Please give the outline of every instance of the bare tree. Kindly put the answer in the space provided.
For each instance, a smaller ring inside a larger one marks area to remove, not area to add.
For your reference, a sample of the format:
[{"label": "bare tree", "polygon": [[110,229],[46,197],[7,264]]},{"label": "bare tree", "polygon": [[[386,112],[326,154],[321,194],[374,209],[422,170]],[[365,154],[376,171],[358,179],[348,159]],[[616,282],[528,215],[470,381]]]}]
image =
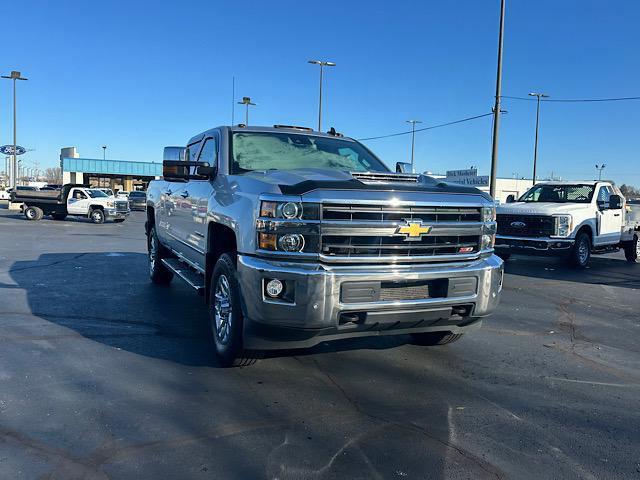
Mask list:
[{"label": "bare tree", "polygon": [[62,184],[62,172],[60,167],[55,167],[53,168],[49,168],[45,169],[44,174],[44,178],[47,183],[54,184]]}]

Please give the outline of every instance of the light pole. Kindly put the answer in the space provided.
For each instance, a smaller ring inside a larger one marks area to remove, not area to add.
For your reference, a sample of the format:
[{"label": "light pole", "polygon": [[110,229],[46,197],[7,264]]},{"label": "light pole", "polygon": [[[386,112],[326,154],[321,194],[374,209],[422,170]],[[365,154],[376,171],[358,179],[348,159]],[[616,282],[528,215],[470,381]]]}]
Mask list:
[{"label": "light pole", "polygon": [[602,172],[606,166],[604,163],[600,165],[596,164],[595,166],[599,173],[598,181],[599,179],[599,182],[602,178]]},{"label": "light pole", "polygon": [[244,104],[246,108],[245,115],[245,126],[248,126],[249,110],[249,106],[256,106],[256,104],[251,102],[251,98],[249,97],[243,97],[242,101],[236,103],[240,104]]},{"label": "light pole", "polygon": [[410,123],[412,126],[412,132],[411,153],[411,162],[412,172],[414,172],[414,158],[415,136],[415,127],[416,123],[422,123],[422,121],[418,120],[407,120],[406,123]]},{"label": "light pole", "polygon": [[106,160],[106,152],[107,146],[105,145],[102,146],[103,152],[103,160]]},{"label": "light pole", "polygon": [[549,96],[543,93],[536,92],[532,92],[528,95],[537,97],[536,120],[535,133],[534,152],[533,173],[532,180],[532,184],[535,185],[536,181],[537,153],[538,151],[538,144],[539,124],[540,104],[541,98],[548,98]]},{"label": "light pole", "polygon": [[499,33],[498,56],[496,83],[495,102],[493,111],[494,117],[493,128],[492,151],[491,167],[490,186],[490,196],[495,199],[498,156],[498,141],[499,133],[501,93],[502,71],[502,57],[504,30],[505,6],[505,0],[501,0],[501,7]]},{"label": "light pole", "polygon": [[323,81],[323,67],[332,67],[336,66],[336,63],[329,61],[313,60],[309,60],[308,63],[315,64],[320,66],[319,89],[319,99],[318,122],[318,131],[321,131],[322,111],[322,103]]},{"label": "light pole", "polygon": [[13,80],[13,141],[12,170],[12,178],[10,181],[12,187],[15,187],[17,185],[16,180],[16,160],[17,146],[16,109],[16,80],[21,80],[25,81],[28,79],[21,76],[21,72],[17,71],[11,71],[10,76],[2,76],[2,78],[7,79]]}]

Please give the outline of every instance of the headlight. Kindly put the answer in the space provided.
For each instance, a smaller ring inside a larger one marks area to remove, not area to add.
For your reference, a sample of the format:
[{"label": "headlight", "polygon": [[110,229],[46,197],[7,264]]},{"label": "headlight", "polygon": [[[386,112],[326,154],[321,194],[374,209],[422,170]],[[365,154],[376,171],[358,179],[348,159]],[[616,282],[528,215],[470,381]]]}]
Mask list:
[{"label": "headlight", "polygon": [[492,207],[482,207],[482,217],[481,221],[484,222],[492,222],[496,220],[496,211],[495,207],[491,206]]},{"label": "headlight", "polygon": [[304,250],[305,244],[305,239],[304,235],[295,233],[288,233],[280,235],[275,233],[258,232],[258,247],[263,250],[274,251],[278,251],[292,253],[300,252]]},{"label": "headlight", "polygon": [[260,217],[273,218],[297,219],[302,217],[303,209],[302,204],[295,202],[287,202],[261,201]]},{"label": "headlight", "polygon": [[114,206],[115,208],[115,202],[107,202],[107,207],[113,208]]},{"label": "headlight", "polygon": [[572,230],[572,219],[571,215],[556,215],[555,218],[555,236],[561,237],[565,237],[569,236]]}]

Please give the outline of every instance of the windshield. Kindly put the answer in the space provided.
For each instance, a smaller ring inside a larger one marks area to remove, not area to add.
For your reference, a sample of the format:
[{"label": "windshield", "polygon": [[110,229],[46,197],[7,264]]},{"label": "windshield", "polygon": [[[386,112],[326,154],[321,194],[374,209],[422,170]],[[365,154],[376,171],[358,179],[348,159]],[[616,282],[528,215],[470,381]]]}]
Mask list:
[{"label": "windshield", "polygon": [[107,197],[109,196],[102,191],[100,190],[87,190],[89,195],[92,198],[96,198]]},{"label": "windshield", "polygon": [[242,132],[233,134],[232,149],[232,161],[231,170],[234,175],[255,170],[285,170],[301,168],[330,168],[347,171],[363,172],[367,171],[378,172],[389,172],[388,168],[359,143],[352,141],[336,138],[329,138],[310,135],[279,132]]},{"label": "windshield", "polygon": [[590,203],[594,192],[594,186],[585,184],[559,185],[547,185],[541,184],[533,187],[521,196],[519,201],[524,202],[576,203]]}]

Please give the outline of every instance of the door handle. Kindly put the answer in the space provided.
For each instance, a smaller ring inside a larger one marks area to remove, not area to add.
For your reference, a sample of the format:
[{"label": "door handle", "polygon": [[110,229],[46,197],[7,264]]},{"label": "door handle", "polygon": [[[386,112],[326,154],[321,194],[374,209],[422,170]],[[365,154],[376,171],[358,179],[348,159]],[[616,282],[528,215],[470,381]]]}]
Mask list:
[{"label": "door handle", "polygon": [[614,214],[614,217],[619,217],[620,215],[621,214],[618,213]]},{"label": "door handle", "polygon": [[183,192],[179,195],[183,198],[187,198],[189,195],[190,194],[186,191]]}]

